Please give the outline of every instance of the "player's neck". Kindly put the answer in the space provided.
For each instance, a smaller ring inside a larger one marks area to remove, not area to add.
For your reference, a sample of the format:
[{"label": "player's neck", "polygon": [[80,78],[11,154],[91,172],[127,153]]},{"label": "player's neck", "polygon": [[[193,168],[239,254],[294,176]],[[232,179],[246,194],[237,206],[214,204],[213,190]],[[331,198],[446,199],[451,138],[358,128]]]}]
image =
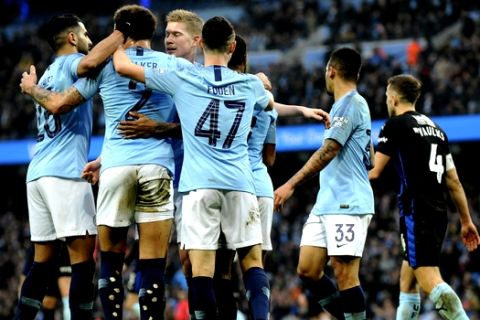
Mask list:
[{"label": "player's neck", "polygon": [[149,49],[151,48],[151,41],[149,40],[135,40],[129,39],[126,43],[126,48],[133,47],[141,47]]},{"label": "player's neck", "polygon": [[224,53],[208,52],[204,52],[204,66],[218,65],[223,66],[227,66],[230,56]]},{"label": "player's neck", "polygon": [[337,101],[350,92],[357,89],[356,83],[350,82],[341,81],[337,81],[337,83],[335,83],[334,96],[334,100]]},{"label": "player's neck", "polygon": [[75,53],[78,53],[77,47],[69,45],[64,45],[64,46],[57,50],[55,54],[57,56],[67,55]]},{"label": "player's neck", "polygon": [[400,115],[408,112],[415,111],[415,106],[411,104],[401,104],[397,107],[396,108],[396,115]]}]

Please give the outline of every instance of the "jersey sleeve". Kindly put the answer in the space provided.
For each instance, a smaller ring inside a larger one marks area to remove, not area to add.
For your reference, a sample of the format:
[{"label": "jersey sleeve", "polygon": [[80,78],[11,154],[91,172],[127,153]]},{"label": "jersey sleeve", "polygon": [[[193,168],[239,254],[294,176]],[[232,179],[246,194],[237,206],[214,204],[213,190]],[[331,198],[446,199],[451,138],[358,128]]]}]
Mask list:
[{"label": "jersey sleeve", "polygon": [[332,139],[336,141],[343,146],[349,138],[354,128],[356,119],[354,112],[355,108],[353,106],[351,107],[343,108],[340,112],[332,115],[331,127],[325,131],[324,135],[324,139]]},{"label": "jersey sleeve", "polygon": [[86,78],[79,78],[73,85],[78,91],[82,96],[83,98],[87,100],[91,98],[98,92],[99,88],[99,83],[98,79]]},{"label": "jersey sleeve", "polygon": [[394,123],[390,120],[388,120],[382,127],[379,133],[379,135],[377,147],[377,151],[378,151],[386,155],[391,156],[390,157],[394,155],[396,148],[394,135],[395,131],[393,128],[394,127]]},{"label": "jersey sleeve", "polygon": [[78,66],[80,62],[84,56],[80,54],[73,54],[68,57],[66,63],[69,67],[68,69],[69,73],[72,77],[72,78],[76,78],[78,77],[77,72]]},{"label": "jersey sleeve", "polygon": [[270,100],[270,96],[268,92],[264,87],[262,83],[257,77],[252,75],[253,86],[255,94],[256,100],[255,109],[258,110],[263,110],[267,108]]},{"label": "jersey sleeve", "polygon": [[272,113],[272,114],[270,118],[271,120],[270,125],[268,129],[267,134],[265,138],[265,144],[276,144],[276,116],[273,114],[274,110],[273,110],[268,113]]},{"label": "jersey sleeve", "polygon": [[178,76],[177,76],[175,71],[167,71],[160,69],[145,68],[145,83],[147,87],[153,90],[161,92],[172,95],[174,95],[176,91],[176,88],[180,85],[180,81]]}]

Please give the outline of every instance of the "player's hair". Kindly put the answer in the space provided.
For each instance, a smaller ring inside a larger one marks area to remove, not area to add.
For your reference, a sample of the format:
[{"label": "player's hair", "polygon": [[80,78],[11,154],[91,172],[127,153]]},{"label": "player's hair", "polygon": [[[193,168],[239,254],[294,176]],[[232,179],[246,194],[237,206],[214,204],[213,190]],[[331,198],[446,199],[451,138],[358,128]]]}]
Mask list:
[{"label": "player's hair", "polygon": [[56,51],[62,47],[65,43],[66,38],[65,37],[68,32],[77,32],[80,26],[79,24],[83,22],[78,16],[71,14],[63,14],[58,16],[53,17],[47,22],[41,26],[39,30],[39,34],[40,38],[46,40],[53,50]]},{"label": "player's hair", "polygon": [[361,55],[354,49],[346,47],[342,47],[333,51],[331,55],[329,60],[329,64],[334,67],[342,78],[349,81],[357,82],[362,64]]},{"label": "player's hair", "polygon": [[138,5],[125,5],[116,10],[114,17],[114,21],[116,25],[128,23],[130,24],[130,28],[128,34],[128,36],[134,40],[151,40],[156,29],[157,23],[157,19],[153,13],[148,9],[142,6]]},{"label": "player's hair", "polygon": [[182,9],[176,9],[169,12],[166,17],[166,23],[173,22],[180,22],[185,24],[188,33],[193,36],[200,36],[202,32],[203,23],[204,23],[203,19],[194,12]]},{"label": "player's hair", "polygon": [[420,80],[411,75],[405,74],[401,74],[388,78],[388,84],[392,90],[393,90],[399,95],[399,99],[404,102],[415,104],[421,93],[422,88],[422,84]]},{"label": "player's hair", "polygon": [[241,36],[237,35],[235,37],[236,45],[235,50],[232,55],[230,60],[228,63],[228,67],[231,69],[236,69],[243,64],[247,65],[246,64],[247,55],[246,42]]},{"label": "player's hair", "polygon": [[202,32],[202,37],[205,45],[207,49],[214,51],[223,52],[227,50],[228,45],[234,41],[235,37],[235,33],[234,29],[232,25],[225,17],[216,16],[206,21],[203,27]]}]

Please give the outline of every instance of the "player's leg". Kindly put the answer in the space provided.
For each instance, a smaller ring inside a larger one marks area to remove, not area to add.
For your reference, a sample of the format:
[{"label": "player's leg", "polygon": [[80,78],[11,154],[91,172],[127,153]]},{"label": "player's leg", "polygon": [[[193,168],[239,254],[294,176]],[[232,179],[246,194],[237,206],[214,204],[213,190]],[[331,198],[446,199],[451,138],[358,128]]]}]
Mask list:
[{"label": "player's leg", "polygon": [[415,206],[414,214],[401,217],[400,226],[403,234],[409,235],[404,237],[407,256],[409,264],[414,270],[414,273],[420,287],[429,297],[432,301],[438,313],[445,319],[468,319],[468,318],[457,295],[449,285],[443,281],[439,270],[440,258],[443,240],[448,226],[448,217],[446,211],[438,211],[428,207],[420,203]]},{"label": "player's leg", "polygon": [[105,319],[121,319],[123,316],[123,308],[124,288],[122,282],[122,270],[124,261],[126,246],[126,239],[129,227],[134,219],[137,183],[137,171],[135,166],[122,166],[118,167],[107,168],[102,172],[99,186],[97,219],[100,253],[100,271],[98,283],[98,291],[102,305]]},{"label": "player's leg", "polygon": [[220,233],[220,212],[223,200],[223,195],[221,191],[209,189],[199,189],[188,193],[183,197],[182,224],[182,241],[184,249],[188,250],[190,260],[192,267],[192,278],[189,289],[190,307],[192,311],[192,319],[207,319],[211,320],[216,318],[216,311],[217,305],[213,287],[213,279],[215,267],[215,252],[218,246],[218,241]]},{"label": "player's leg", "polygon": [[421,301],[420,294],[418,288],[417,282],[412,268],[408,265],[408,261],[403,260],[400,272],[400,289],[399,304],[397,310],[396,316],[396,320],[416,320],[419,318]]},{"label": "player's leg", "polygon": [[337,319],[343,319],[344,317],[340,299],[340,294],[334,282],[323,272],[328,259],[325,225],[321,222],[320,217],[313,214],[310,214],[304,226],[300,246],[299,263],[298,261],[297,272],[304,286],[309,291],[313,301],[315,301]]},{"label": "player's leg", "polygon": [[72,270],[69,255],[67,246],[63,242],[60,249],[59,268],[59,276],[57,280],[57,284],[62,302],[62,306],[63,320],[71,320],[70,314],[71,314],[69,303],[69,295],[71,279]]},{"label": "player's leg", "polygon": [[215,264],[214,284],[214,288],[218,309],[218,319],[227,320],[236,320],[237,316],[237,305],[234,293],[235,288],[232,279],[232,269],[236,252],[234,249],[228,249],[225,237],[222,231],[219,243],[219,248],[216,253]]},{"label": "player's leg", "polygon": [[263,265],[265,266],[266,259],[268,252],[272,251],[271,232],[273,216],[273,198],[265,197],[257,197],[259,207],[260,215],[262,230],[262,257]]},{"label": "player's leg", "polygon": [[136,209],[135,219],[137,223],[139,235],[139,252],[138,269],[141,274],[141,284],[139,294],[139,301],[141,309],[141,319],[163,319],[165,306],[165,291],[164,274],[166,263],[166,259],[173,223],[173,190],[172,179],[167,169],[158,165],[144,165],[139,167],[138,174],[138,178],[139,182],[137,192]]},{"label": "player's leg", "polygon": [[260,215],[256,196],[245,192],[230,191],[225,193],[225,198],[222,210],[222,218],[221,225],[228,244],[233,244],[237,249],[241,270],[242,268],[243,278],[250,309],[250,315],[253,320],[260,319],[268,319],[269,312],[270,287],[268,278],[263,268],[261,242],[262,244],[262,237]]},{"label": "player's leg", "polygon": [[33,262],[23,282],[20,292],[16,314],[16,319],[34,319],[38,311],[41,307],[48,283],[55,275],[56,266],[55,264],[57,235],[50,211],[48,205],[44,198],[45,191],[56,192],[57,188],[54,186],[49,190],[49,186],[45,187],[45,177],[40,179],[27,183],[27,197],[31,239],[34,244],[34,257]]}]

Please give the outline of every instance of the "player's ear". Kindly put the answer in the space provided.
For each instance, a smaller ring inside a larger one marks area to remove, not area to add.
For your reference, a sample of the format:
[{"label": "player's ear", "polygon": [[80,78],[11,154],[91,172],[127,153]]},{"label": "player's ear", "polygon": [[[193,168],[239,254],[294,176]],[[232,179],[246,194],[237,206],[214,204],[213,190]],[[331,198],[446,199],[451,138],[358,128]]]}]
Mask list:
[{"label": "player's ear", "polygon": [[200,43],[201,37],[200,35],[197,35],[193,36],[193,45],[196,46],[200,47]]},{"label": "player's ear", "polygon": [[234,50],[235,52],[236,45],[236,41],[231,42],[228,46],[228,49],[227,53],[229,54],[233,54]]},{"label": "player's ear", "polygon": [[76,46],[77,44],[77,38],[76,34],[72,31],[71,31],[67,33],[67,43],[72,44],[70,45]]}]

